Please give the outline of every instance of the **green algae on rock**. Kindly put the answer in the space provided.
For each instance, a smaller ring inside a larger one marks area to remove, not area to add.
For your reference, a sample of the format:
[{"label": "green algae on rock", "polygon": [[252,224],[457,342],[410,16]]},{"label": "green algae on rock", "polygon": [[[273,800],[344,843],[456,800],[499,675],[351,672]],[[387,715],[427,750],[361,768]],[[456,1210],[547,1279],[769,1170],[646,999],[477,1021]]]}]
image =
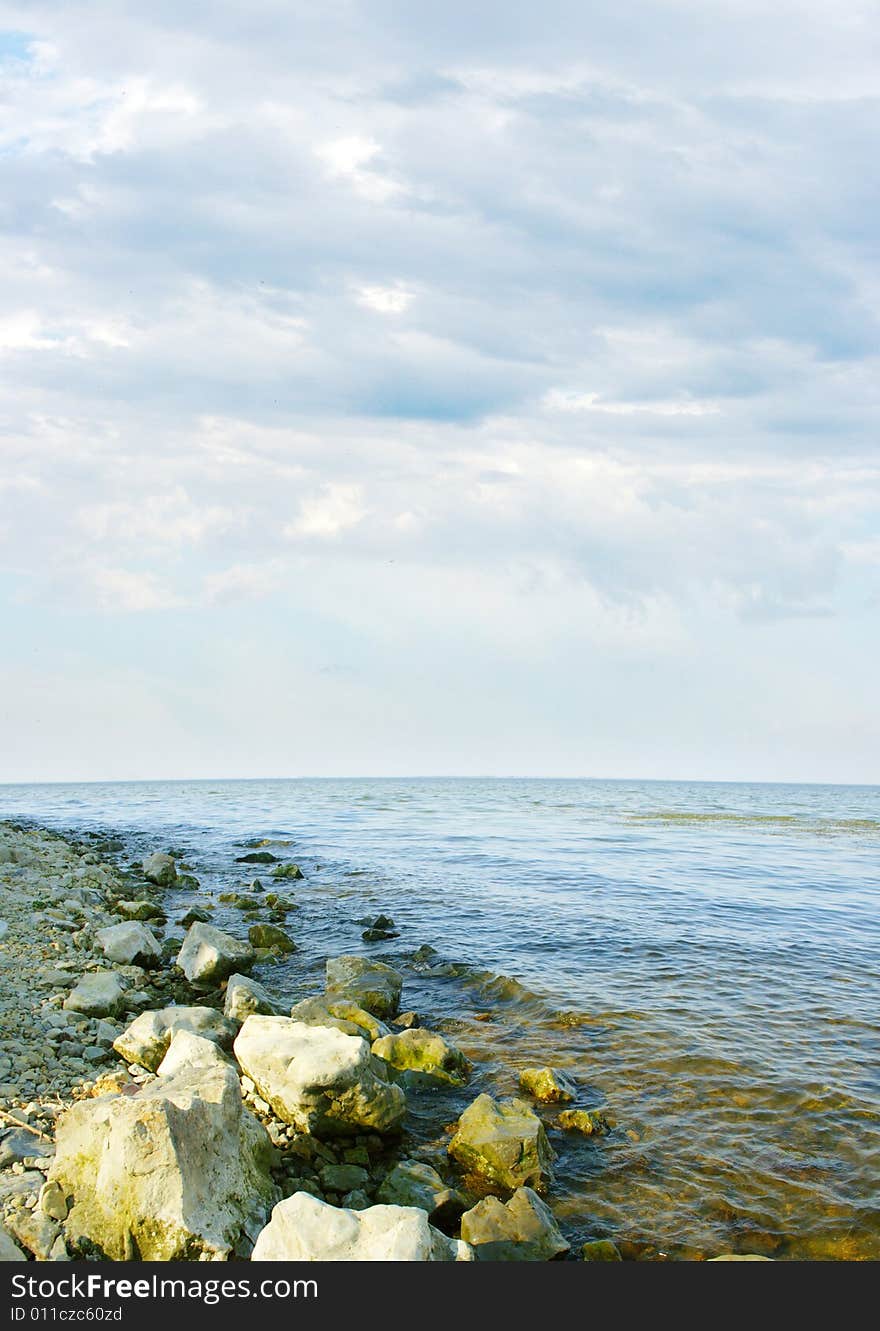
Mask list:
[{"label": "green algae on rock", "polygon": [[596,1110],[569,1109],[561,1111],[557,1120],[558,1125],[562,1130],[578,1132],[585,1136],[598,1135],[606,1135],[611,1131],[613,1124],[602,1111]]},{"label": "green algae on rock", "polygon": [[372,1048],[373,1053],[387,1062],[398,1073],[402,1073],[414,1087],[420,1083],[460,1087],[467,1083],[471,1070],[469,1062],[461,1052],[441,1036],[423,1028],[411,1028],[398,1033],[386,1035],[374,1042]]},{"label": "green algae on rock", "polygon": [[525,1102],[518,1099],[496,1100],[484,1092],[461,1115],[456,1132],[448,1148],[449,1154],[468,1172],[474,1173],[487,1182],[510,1192],[524,1185],[543,1193],[553,1180],[552,1163],[555,1153],[549,1143],[541,1120]]},{"label": "green algae on rock", "polygon": [[259,923],[251,926],[248,931],[249,941],[254,948],[272,948],[283,954],[290,954],[297,950],[296,945],[286,932],[279,927],[272,924]]},{"label": "green algae on rock", "polygon": [[328,995],[352,1000],[368,1011],[383,1019],[390,1018],[398,1011],[403,982],[403,976],[390,966],[354,955],[345,955],[326,961],[326,990]]},{"label": "green algae on rock", "polygon": [[516,1190],[506,1205],[492,1195],[485,1198],[461,1217],[461,1237],[473,1247],[475,1260],[510,1261],[547,1261],[564,1256],[571,1246],[563,1236],[548,1206],[527,1186]]},{"label": "green algae on rock", "polygon": [[576,1089],[571,1081],[561,1072],[551,1067],[527,1068],[520,1073],[520,1085],[540,1103],[569,1103],[575,1098]]}]

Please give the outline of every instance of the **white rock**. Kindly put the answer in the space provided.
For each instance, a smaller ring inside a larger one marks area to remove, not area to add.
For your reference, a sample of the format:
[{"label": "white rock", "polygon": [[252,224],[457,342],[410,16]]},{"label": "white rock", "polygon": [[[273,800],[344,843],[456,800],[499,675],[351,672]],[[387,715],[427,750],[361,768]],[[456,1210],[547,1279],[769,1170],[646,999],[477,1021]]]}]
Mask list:
[{"label": "white rock", "polygon": [[113,962],[124,965],[133,964],[150,965],[161,957],[161,949],[152,931],[141,922],[127,921],[97,930],[95,937],[105,956]]},{"label": "white rock", "polygon": [[173,1038],[180,1031],[187,1031],[230,1048],[235,1034],[235,1026],[218,1012],[209,1007],[171,1006],[164,1009],[146,1011],[140,1014],[113,1043],[114,1048],[126,1062],[155,1071],[165,1056]]},{"label": "white rock", "polygon": [[220,1050],[217,1044],[211,1040],[187,1030],[180,1030],[174,1036],[162,1061],[158,1067],[157,1072],[160,1077],[171,1076],[183,1069],[210,1068],[218,1066],[230,1068],[231,1062]]},{"label": "white rock", "polygon": [[124,998],[125,990],[117,974],[111,970],[84,974],[75,987],[66,997],[63,1005],[65,1009],[91,1016],[102,1016],[114,1014],[118,1011]]},{"label": "white rock", "polygon": [[426,1213],[421,1209],[380,1205],[357,1211],[332,1207],[304,1192],[299,1192],[275,1205],[269,1223],[258,1236],[252,1255],[252,1261],[461,1261],[472,1260],[468,1244],[449,1238],[430,1226]]},{"label": "white rock", "polygon": [[351,1000],[379,1018],[390,1018],[398,1012],[403,979],[400,973],[383,963],[373,962],[358,955],[345,955],[326,961],[326,989],[328,994]]},{"label": "white rock", "polygon": [[225,995],[224,1014],[229,1020],[241,1023],[249,1016],[254,1014],[273,1015],[278,1013],[277,1006],[266,988],[258,982],[249,977],[233,973],[229,978]]},{"label": "white rock", "polygon": [[253,962],[255,953],[250,944],[240,941],[211,925],[197,921],[189,928],[177,958],[176,964],[190,982],[209,983],[219,981]]},{"label": "white rock", "polygon": [[109,1260],[177,1261],[224,1259],[243,1233],[258,1229],[278,1195],[269,1175],[271,1148],[266,1132],[243,1107],[236,1075],[230,1067],[198,1067],[155,1080],[134,1095],[114,1095],[78,1102],[60,1116],[56,1126],[56,1157],[49,1176],[75,1199],[65,1224],[68,1242],[81,1249],[85,1241]]},{"label": "white rock", "polygon": [[406,1111],[404,1091],[384,1079],[379,1061],[372,1059],[368,1043],[360,1037],[349,1035],[334,1028],[310,1026],[284,1017],[253,1015],[246,1019],[235,1041],[234,1050],[238,1063],[279,1118],[305,1132],[333,1135],[361,1131],[390,1132],[397,1129]]}]

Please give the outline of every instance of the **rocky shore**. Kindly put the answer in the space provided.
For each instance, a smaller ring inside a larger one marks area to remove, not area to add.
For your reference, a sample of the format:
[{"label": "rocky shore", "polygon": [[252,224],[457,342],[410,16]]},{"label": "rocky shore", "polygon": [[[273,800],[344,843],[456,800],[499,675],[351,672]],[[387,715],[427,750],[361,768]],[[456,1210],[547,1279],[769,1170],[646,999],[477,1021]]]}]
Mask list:
[{"label": "rocky shore", "polygon": [[[621,1260],[614,1243],[596,1240],[575,1255],[548,1207],[555,1160],[542,1113],[562,1131],[599,1136],[609,1130],[600,1106],[577,1106],[578,1088],[550,1066],[525,1069],[519,1097],[475,1096],[439,1146],[419,1147],[405,1129],[412,1100],[440,1088],[466,1087],[474,1071],[461,1051],[430,1027],[430,1016],[405,1010],[405,977],[391,966],[355,955],[327,959],[324,989],[283,1012],[271,990],[271,961],[297,949],[285,926],[294,904],[285,893],[302,872],[256,846],[241,861],[270,868],[273,892],[257,881],[238,902],[246,940],[212,925],[212,903],[177,853],[157,851],[135,866],[118,863],[123,843],[98,836],[78,845],[46,831],[0,824],[0,1260],[553,1260]],[[189,888],[192,903],[176,923],[186,929],[184,940],[166,938],[168,891]],[[367,920],[364,937],[394,937],[392,919]]]}]

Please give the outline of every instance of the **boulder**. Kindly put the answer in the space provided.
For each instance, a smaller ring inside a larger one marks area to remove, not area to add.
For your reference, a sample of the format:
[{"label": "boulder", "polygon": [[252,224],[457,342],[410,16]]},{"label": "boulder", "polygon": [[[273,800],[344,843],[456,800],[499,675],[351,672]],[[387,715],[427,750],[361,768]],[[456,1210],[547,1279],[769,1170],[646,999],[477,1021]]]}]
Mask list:
[{"label": "boulder", "polygon": [[145,967],[154,965],[161,957],[161,949],[152,931],[143,923],[135,921],[128,921],[98,929],[95,934],[95,939],[105,955],[110,961],[120,965],[136,964]]},{"label": "boulder", "polygon": [[326,961],[326,990],[328,995],[349,999],[382,1019],[390,1018],[398,1011],[403,979],[399,972],[382,963],[369,961],[362,957],[351,955],[346,955]]},{"label": "boulder", "polygon": [[277,863],[278,859],[275,855],[267,851],[252,852],[236,858],[236,863],[255,864],[270,864]]},{"label": "boulder", "polygon": [[74,1201],[66,1223],[67,1240],[80,1252],[94,1253],[105,1260],[176,1261],[226,1259],[241,1236],[260,1227],[278,1194],[268,1172],[273,1152],[265,1130],[242,1106],[238,1079],[232,1067],[198,1067],[155,1080],[134,1095],[109,1095],[76,1103],[59,1117],[56,1127],[56,1158],[49,1174]]},{"label": "boulder", "polygon": [[310,1025],[335,1027],[347,1034],[360,1036],[372,1042],[389,1033],[388,1026],[354,1002],[329,995],[325,997],[314,997],[302,1001],[291,1008],[291,1017]]},{"label": "boulder", "polygon": [[157,1069],[178,1031],[185,1030],[213,1041],[222,1046],[231,1047],[236,1031],[235,1025],[211,1007],[172,1006],[161,1010],[151,1010],[141,1013],[113,1043],[113,1047],[126,1063],[133,1063],[152,1071]]},{"label": "boulder", "polygon": [[428,1163],[407,1159],[399,1162],[386,1176],[376,1193],[378,1203],[409,1207],[417,1207],[426,1211],[433,1222],[444,1226],[456,1220],[465,1209],[464,1199],[456,1190],[450,1189],[439,1174]]},{"label": "boulder", "polygon": [[398,1129],[405,1112],[405,1097],[402,1089],[385,1081],[381,1064],[372,1059],[367,1041],[332,1028],[311,1026],[291,1018],[253,1015],[246,1019],[235,1041],[234,1052],[240,1066],[278,1117],[302,1132],[320,1135],[342,1135],[363,1132],[389,1133]]},{"label": "boulder", "polygon": [[173,1076],[182,1069],[225,1067],[232,1066],[230,1059],[223,1054],[217,1044],[210,1039],[187,1030],[180,1030],[173,1036],[166,1053],[157,1069],[157,1074],[161,1077]]},{"label": "boulder", "polygon": [[196,906],[190,908],[183,916],[179,918],[178,923],[186,928],[197,922],[207,923],[211,920],[209,912],[205,907]]},{"label": "boulder", "polygon": [[359,1211],[335,1208],[303,1192],[298,1192],[274,1206],[270,1221],[257,1238],[252,1257],[252,1261],[444,1261],[471,1260],[467,1245],[447,1237],[431,1227],[423,1209],[376,1205]]},{"label": "boulder", "polygon": [[273,948],[285,955],[296,951],[296,944],[282,928],[272,924],[259,923],[253,925],[249,928],[248,935],[250,942],[254,948]]},{"label": "boulder", "polygon": [[37,1208],[33,1209],[22,1208],[14,1212],[7,1221],[8,1226],[17,1242],[26,1250],[30,1252],[40,1261],[48,1260],[54,1244],[60,1233],[60,1224]]},{"label": "boulder", "polygon": [[231,974],[249,966],[254,961],[254,951],[250,944],[240,941],[209,924],[197,922],[190,926],[178,955],[176,964],[190,982],[203,984],[218,983]]},{"label": "boulder", "polygon": [[587,1110],[578,1109],[561,1111],[556,1122],[560,1128],[566,1131],[576,1131],[586,1136],[597,1135],[606,1135],[611,1129],[611,1124],[602,1112],[595,1110]]},{"label": "boulder", "polygon": [[520,1086],[541,1103],[569,1103],[576,1097],[576,1089],[573,1084],[562,1072],[550,1067],[526,1068],[520,1074]]},{"label": "boulder", "polygon": [[267,989],[257,981],[249,977],[233,973],[229,978],[225,993],[224,1014],[228,1020],[241,1024],[248,1016],[253,1014],[278,1015],[278,1009]]},{"label": "boulder", "polygon": [[548,1207],[531,1188],[521,1187],[516,1190],[506,1205],[493,1196],[488,1196],[461,1217],[461,1237],[473,1247],[475,1260],[512,1261],[548,1261],[561,1256],[569,1251],[571,1245],[563,1237]]},{"label": "boulder", "polygon": [[169,887],[173,885],[178,877],[174,857],[160,852],[155,852],[142,861],[142,871],[147,880],[161,887]]},{"label": "boulder", "polygon": [[123,1003],[125,992],[124,986],[116,973],[108,970],[85,974],[64,999],[63,1007],[68,1010],[95,1017],[114,1015],[119,1011]]},{"label": "boulder", "polygon": [[361,1166],[353,1164],[327,1164],[320,1171],[320,1180],[322,1188],[326,1193],[333,1192],[340,1194],[344,1194],[363,1189],[369,1182],[369,1171]]},{"label": "boulder", "polygon": [[416,1086],[421,1083],[432,1085],[464,1086],[469,1079],[470,1065],[462,1053],[439,1035],[423,1028],[414,1028],[381,1037],[372,1044],[373,1053],[387,1062],[398,1072],[404,1074],[404,1084]]},{"label": "boulder", "polygon": [[448,1147],[449,1153],[467,1172],[476,1174],[489,1183],[511,1192],[520,1187],[528,1187],[543,1192],[552,1181],[552,1161],[555,1155],[548,1141],[542,1122],[526,1103],[518,1099],[498,1101],[483,1093],[461,1115],[456,1132]]}]

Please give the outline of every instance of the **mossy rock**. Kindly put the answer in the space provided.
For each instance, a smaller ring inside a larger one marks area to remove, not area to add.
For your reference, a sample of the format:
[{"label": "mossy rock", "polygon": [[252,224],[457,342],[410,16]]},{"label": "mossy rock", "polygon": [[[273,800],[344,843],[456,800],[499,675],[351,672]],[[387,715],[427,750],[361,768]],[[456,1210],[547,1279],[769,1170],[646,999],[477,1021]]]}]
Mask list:
[{"label": "mossy rock", "polygon": [[372,1046],[373,1053],[382,1058],[399,1074],[404,1073],[404,1083],[415,1087],[420,1083],[458,1087],[465,1085],[469,1078],[471,1069],[468,1061],[460,1051],[441,1036],[423,1028],[412,1028],[377,1039]]},{"label": "mossy rock", "polygon": [[576,1090],[573,1084],[562,1072],[549,1066],[540,1068],[526,1068],[520,1074],[520,1085],[540,1103],[569,1103],[575,1098]]},{"label": "mossy rock", "polygon": [[249,940],[255,948],[271,948],[283,953],[292,953],[297,950],[296,945],[286,932],[275,925],[269,924],[255,924],[250,927],[248,934]]},{"label": "mossy rock", "polygon": [[455,1134],[448,1148],[449,1153],[465,1170],[504,1190],[512,1192],[519,1187],[529,1187],[539,1192],[546,1191],[553,1179],[552,1164],[555,1154],[547,1139],[543,1124],[528,1104],[519,1099],[497,1100],[483,1093],[462,1114]]},{"label": "mossy rock", "polygon": [[271,873],[272,879],[288,879],[293,880],[302,879],[304,876],[299,866],[295,864],[279,864]]},{"label": "mossy rock", "polygon": [[585,1243],[582,1248],[582,1259],[586,1261],[609,1262],[619,1262],[623,1260],[619,1251],[615,1244],[609,1240],[593,1240]]},{"label": "mossy rock", "polygon": [[574,1131],[586,1136],[605,1136],[612,1130],[613,1124],[604,1113],[598,1110],[589,1110],[575,1109],[562,1111],[559,1115],[557,1121],[559,1127],[566,1131]]},{"label": "mossy rock", "polygon": [[259,864],[273,864],[278,863],[278,857],[267,851],[254,851],[236,858],[236,863]]}]

